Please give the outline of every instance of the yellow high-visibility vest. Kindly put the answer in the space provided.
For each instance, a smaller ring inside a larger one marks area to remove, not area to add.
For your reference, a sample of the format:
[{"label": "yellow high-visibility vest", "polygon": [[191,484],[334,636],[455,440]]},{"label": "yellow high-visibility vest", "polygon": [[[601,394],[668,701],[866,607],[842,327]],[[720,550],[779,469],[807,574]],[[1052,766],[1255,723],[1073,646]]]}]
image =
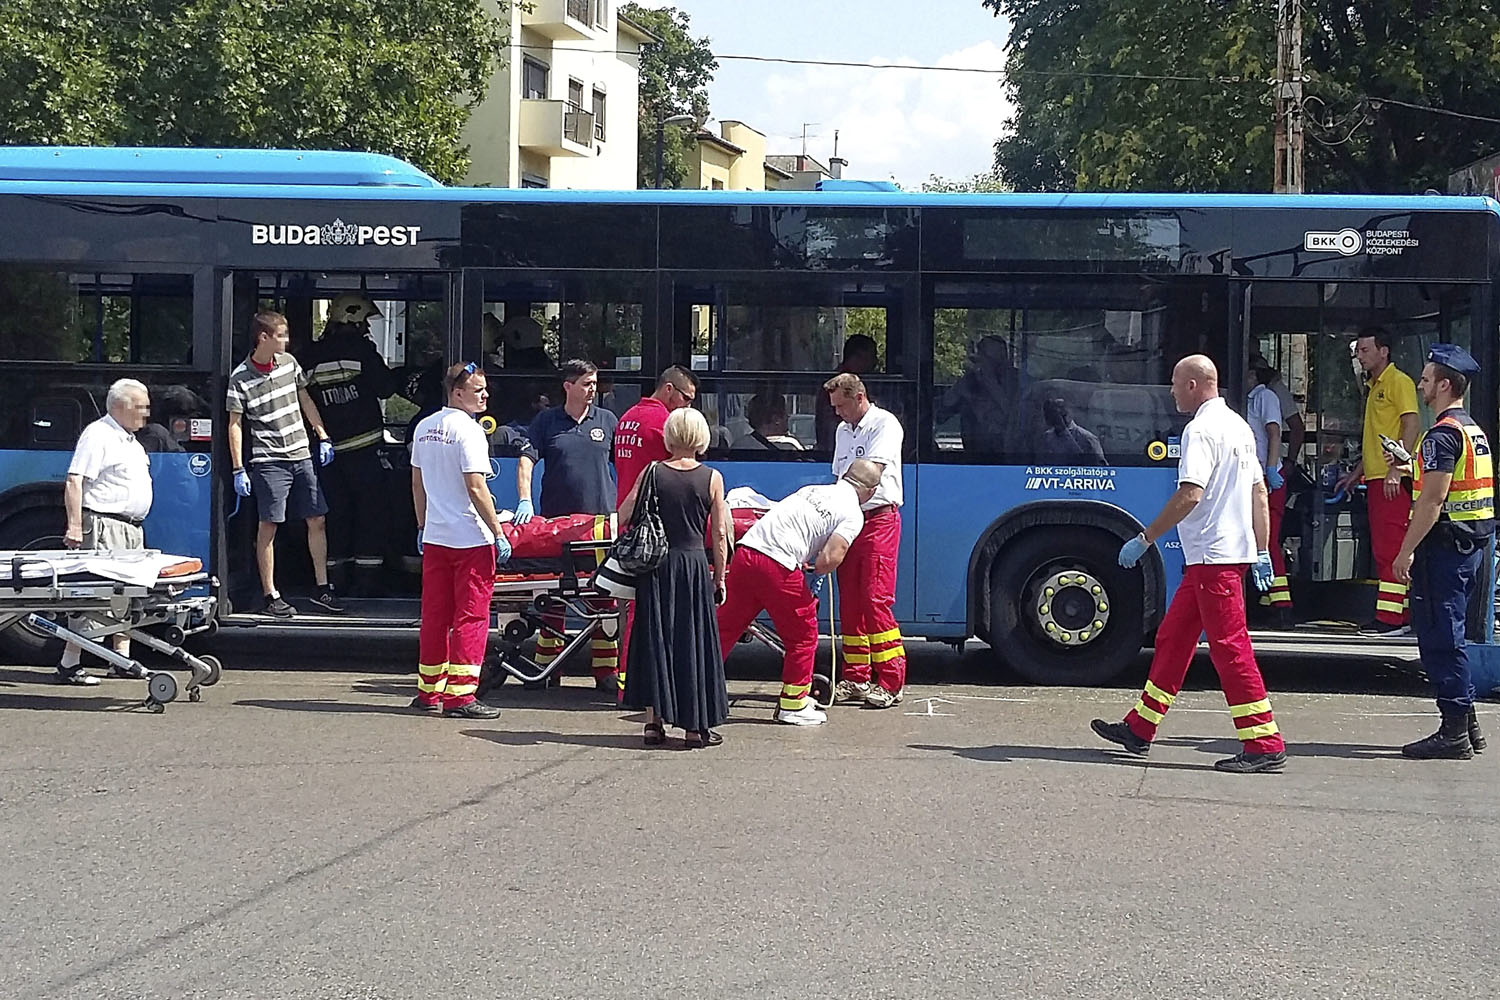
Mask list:
[{"label": "yellow high-visibility vest", "polygon": [[[1466,422],[1445,413],[1434,426],[1448,426],[1459,430],[1464,439],[1464,449],[1455,466],[1451,483],[1443,504],[1441,517],[1454,521],[1472,522],[1494,519],[1493,463],[1489,443],[1482,429],[1471,421]],[[1420,497],[1422,486],[1421,440],[1417,446],[1417,456],[1413,462],[1413,499]]]}]

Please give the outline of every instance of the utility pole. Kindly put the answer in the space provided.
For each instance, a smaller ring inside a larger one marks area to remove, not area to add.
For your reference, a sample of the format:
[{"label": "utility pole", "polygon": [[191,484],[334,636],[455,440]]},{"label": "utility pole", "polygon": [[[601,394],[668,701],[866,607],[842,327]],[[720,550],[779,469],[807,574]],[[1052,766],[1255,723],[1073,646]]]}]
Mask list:
[{"label": "utility pole", "polygon": [[1302,0],[1277,0],[1277,68],[1274,89],[1274,142],[1275,146],[1274,193],[1300,194],[1304,189],[1303,164],[1304,139],[1303,130],[1303,81],[1301,60],[1302,40]]}]

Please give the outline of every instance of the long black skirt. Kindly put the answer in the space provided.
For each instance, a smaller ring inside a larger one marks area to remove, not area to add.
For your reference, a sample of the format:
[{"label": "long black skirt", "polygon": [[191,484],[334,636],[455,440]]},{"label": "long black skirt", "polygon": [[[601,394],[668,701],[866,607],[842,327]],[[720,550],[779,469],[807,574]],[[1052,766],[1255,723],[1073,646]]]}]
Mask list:
[{"label": "long black skirt", "polygon": [[688,551],[673,548],[657,571],[637,581],[634,621],[628,643],[624,705],[636,709],[653,708],[668,725],[694,732],[719,726],[728,719],[727,690],[714,604],[711,569],[704,550]]}]

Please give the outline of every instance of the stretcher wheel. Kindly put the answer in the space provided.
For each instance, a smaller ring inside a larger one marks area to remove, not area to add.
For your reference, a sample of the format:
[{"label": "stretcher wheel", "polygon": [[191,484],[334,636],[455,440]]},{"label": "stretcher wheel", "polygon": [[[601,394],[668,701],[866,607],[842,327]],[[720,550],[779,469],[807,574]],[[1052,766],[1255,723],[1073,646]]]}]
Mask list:
[{"label": "stretcher wheel", "polygon": [[159,714],[163,713],[165,707],[163,703],[150,699],[144,703],[147,710],[154,714]]},{"label": "stretcher wheel", "polygon": [[200,687],[195,687],[190,689],[188,695],[190,702],[197,703],[201,701],[202,697],[202,692]]},{"label": "stretcher wheel", "polygon": [[222,665],[219,659],[212,655],[205,655],[200,658],[209,671],[208,676],[201,681],[202,686],[214,686],[220,681],[222,673]]},{"label": "stretcher wheel", "polygon": [[148,693],[152,701],[160,705],[164,705],[176,699],[178,692],[178,685],[176,679],[171,673],[159,672],[151,675],[148,681]]},{"label": "stretcher wheel", "polygon": [[534,629],[529,623],[522,619],[517,618],[507,622],[502,631],[504,638],[512,643],[519,643],[530,637]]},{"label": "stretcher wheel", "polygon": [[161,636],[164,641],[173,646],[180,646],[186,637],[183,629],[176,625],[168,625],[163,628]]},{"label": "stretcher wheel", "polygon": [[814,701],[821,705],[831,704],[833,695],[833,684],[830,677],[822,674],[813,674],[810,693]]}]

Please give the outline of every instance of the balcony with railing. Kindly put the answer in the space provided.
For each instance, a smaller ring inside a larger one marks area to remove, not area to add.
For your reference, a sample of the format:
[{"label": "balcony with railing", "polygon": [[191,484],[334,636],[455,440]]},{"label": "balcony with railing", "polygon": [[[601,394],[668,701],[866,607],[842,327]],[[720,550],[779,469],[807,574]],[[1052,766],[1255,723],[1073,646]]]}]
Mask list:
[{"label": "balcony with railing", "polygon": [[603,26],[595,26],[595,0],[531,0],[530,4],[520,8],[521,25],[554,40],[583,40],[596,38],[603,32]]},{"label": "balcony with railing", "polygon": [[581,156],[594,155],[594,114],[562,100],[523,99],[520,103],[519,145],[523,149],[551,156]]}]

